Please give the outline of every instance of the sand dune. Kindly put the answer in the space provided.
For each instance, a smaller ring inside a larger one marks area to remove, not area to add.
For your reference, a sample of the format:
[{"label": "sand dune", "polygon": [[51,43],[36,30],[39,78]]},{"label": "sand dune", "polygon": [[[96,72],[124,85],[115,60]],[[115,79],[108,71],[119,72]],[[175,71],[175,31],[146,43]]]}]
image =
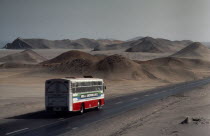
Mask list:
[{"label": "sand dune", "polygon": [[[47,71],[56,74],[63,73],[69,75],[81,76],[86,75],[91,75],[95,77],[100,77],[108,79],[124,79],[147,80],[158,80],[166,82],[176,81],[177,80],[182,81],[186,81],[196,79],[202,76],[195,72],[199,70],[204,71],[208,71],[210,68],[210,62],[208,61],[209,51],[206,47],[199,43],[194,43],[181,50],[171,56],[144,61],[132,60],[124,56],[118,55],[113,55],[109,56],[103,55],[93,55],[85,52],[74,50],[66,52],[54,58],[40,63]],[[18,58],[16,54],[12,54],[13,58],[9,57],[4,57],[10,60],[14,60]],[[19,58],[18,60],[25,61],[24,59],[29,59],[30,57],[23,55],[24,56]],[[15,67],[15,65],[8,64],[3,67]],[[27,52],[32,52],[30,50],[19,53],[19,54],[24,54]],[[150,41],[151,41],[151,38],[145,38]],[[176,44],[179,44],[179,41],[176,41]],[[30,59],[26,62],[32,62]],[[170,45],[171,47],[176,45]],[[186,45],[188,42],[186,40]],[[184,46],[183,44],[179,46]],[[166,42],[165,40],[162,41]]]},{"label": "sand dune", "polygon": [[209,62],[201,60],[195,59],[191,59],[171,57],[160,58],[146,61],[134,61],[120,55],[113,55],[101,58],[98,58],[98,56],[94,56],[90,54],[82,52],[74,51],[70,51],[59,56],[54,59],[47,61],[49,65],[55,62],[63,62],[54,66],[50,65],[49,70],[54,73],[65,73],[78,76],[87,75],[91,75],[96,77],[100,77],[108,79],[120,79],[155,80],[159,80],[167,82],[179,80],[180,81],[185,81],[197,79],[201,76],[196,74],[193,70],[198,69],[206,69],[206,70],[210,68]]},{"label": "sand dune", "polygon": [[159,58],[151,60],[145,61],[135,61],[138,63],[144,65],[160,66],[171,67],[179,67],[185,69],[183,68],[189,69],[202,68],[200,69],[205,68],[210,68],[210,61],[203,60],[199,59],[193,59],[183,58],[169,57],[165,57],[163,58]]},{"label": "sand dune", "polygon": [[202,77],[201,73],[198,73],[198,71],[209,71],[210,69],[210,62],[202,60],[196,59],[179,58],[171,57],[166,57],[164,58],[160,58],[142,62],[143,61],[138,61],[138,63],[144,67],[146,69],[153,75],[158,78],[162,80],[169,81],[169,82],[176,81],[187,81],[197,79]]},{"label": "sand dune", "polygon": [[210,50],[204,45],[198,42],[197,42],[190,44],[190,45],[183,49],[172,55],[173,57],[188,58],[199,59],[210,60]]},{"label": "sand dune", "polygon": [[147,78],[147,77],[151,78],[152,76],[148,77],[148,72],[146,73],[142,70],[140,65],[137,63],[131,60],[120,55],[113,55],[103,58],[105,59],[100,58],[96,59],[89,59],[77,58],[72,60],[66,61],[62,63],[49,68],[50,71],[54,73],[65,73],[77,76],[90,75],[94,76],[95,77],[102,77],[108,79],[140,79]]},{"label": "sand dune", "polygon": [[75,59],[82,59],[87,60],[96,61],[101,58],[103,58],[103,56],[102,55],[98,56],[95,56],[85,52],[75,50],[71,50],[73,51],[70,51],[63,53],[60,55],[52,59],[48,60],[44,62],[41,63],[45,65],[50,65],[59,64],[67,62],[67,63]]},{"label": "sand dune", "polygon": [[141,69],[140,65],[129,59],[119,55],[112,55],[110,56],[109,56],[100,61],[96,64],[96,68],[95,71],[101,76],[108,78],[115,78],[121,79],[119,78],[135,79],[140,77],[145,75],[141,74],[140,68]]},{"label": "sand dune", "polygon": [[48,69],[53,72],[70,73],[74,75],[92,75],[97,76],[110,77],[114,76],[117,78],[126,77],[131,78],[135,78],[135,74],[138,74],[138,72],[140,68],[139,64],[129,59],[119,55],[104,56],[100,55],[92,55],[84,52],[78,51],[70,51],[60,55],[53,59],[40,63],[50,68]]},{"label": "sand dune", "polygon": [[46,60],[46,59],[35,52],[31,50],[27,49],[29,50],[25,50],[21,52],[5,56],[5,57],[0,58],[0,62],[5,63],[17,63],[30,64],[34,64],[39,63]]}]

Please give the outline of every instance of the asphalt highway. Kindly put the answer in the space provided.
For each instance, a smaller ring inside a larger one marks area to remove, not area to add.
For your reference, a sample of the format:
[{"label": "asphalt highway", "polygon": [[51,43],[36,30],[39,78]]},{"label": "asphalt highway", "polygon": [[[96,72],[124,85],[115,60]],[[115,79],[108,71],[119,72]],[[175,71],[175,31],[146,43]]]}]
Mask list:
[{"label": "asphalt highway", "polygon": [[113,99],[109,99],[105,101],[105,105],[102,110],[98,111],[94,110],[88,110],[85,114],[81,115],[75,113],[61,114],[48,113],[44,111],[40,111],[23,115],[7,118],[6,121],[0,124],[0,135],[2,136],[6,135],[7,136],[56,136],[64,133],[69,132],[80,127],[83,127],[97,121],[102,121],[106,119],[123,113],[136,108],[140,106],[148,104],[170,96],[186,92],[205,85],[210,83],[210,77],[205,79],[195,81],[182,83],[165,87],[157,88],[138,93],[133,94],[114,98]]}]

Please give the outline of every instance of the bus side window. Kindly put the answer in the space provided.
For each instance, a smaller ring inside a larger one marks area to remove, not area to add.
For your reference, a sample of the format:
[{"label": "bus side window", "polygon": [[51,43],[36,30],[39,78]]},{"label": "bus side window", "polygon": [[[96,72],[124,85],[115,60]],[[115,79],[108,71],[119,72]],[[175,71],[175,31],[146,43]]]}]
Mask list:
[{"label": "bus side window", "polygon": [[80,87],[78,87],[78,93],[81,93],[82,92],[82,88]]},{"label": "bus side window", "polygon": [[84,87],[84,92],[88,92],[88,87]]},{"label": "bus side window", "polygon": [[76,88],[72,88],[72,93],[76,93]]},{"label": "bus side window", "polygon": [[99,86],[96,86],[95,90],[98,91],[100,90]]},{"label": "bus side window", "polygon": [[78,86],[76,89],[76,93],[79,93],[80,91],[79,92],[80,88]]}]

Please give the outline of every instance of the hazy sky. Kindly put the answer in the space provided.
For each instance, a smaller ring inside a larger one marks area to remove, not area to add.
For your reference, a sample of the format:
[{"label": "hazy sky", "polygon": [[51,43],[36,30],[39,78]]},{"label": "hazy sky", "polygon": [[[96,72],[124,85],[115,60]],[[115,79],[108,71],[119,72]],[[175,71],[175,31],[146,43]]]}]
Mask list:
[{"label": "hazy sky", "polygon": [[173,39],[171,40],[189,39],[197,41],[210,41],[210,0],[0,0],[0,41],[5,40],[10,41],[17,37],[30,38],[65,39],[63,38],[74,39],[83,37],[92,38],[112,38],[126,40],[138,36],[149,36]]}]

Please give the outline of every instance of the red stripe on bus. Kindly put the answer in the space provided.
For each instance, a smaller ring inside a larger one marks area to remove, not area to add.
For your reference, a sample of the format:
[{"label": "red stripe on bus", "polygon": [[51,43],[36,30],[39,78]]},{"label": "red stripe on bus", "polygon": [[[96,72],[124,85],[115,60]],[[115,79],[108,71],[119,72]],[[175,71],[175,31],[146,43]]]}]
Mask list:
[{"label": "red stripe on bus", "polygon": [[84,104],[85,109],[87,109],[97,107],[98,103],[99,100],[102,106],[105,104],[104,99],[98,99],[96,100],[87,101],[83,102],[73,103],[73,111],[79,111],[81,109],[81,105]]}]

